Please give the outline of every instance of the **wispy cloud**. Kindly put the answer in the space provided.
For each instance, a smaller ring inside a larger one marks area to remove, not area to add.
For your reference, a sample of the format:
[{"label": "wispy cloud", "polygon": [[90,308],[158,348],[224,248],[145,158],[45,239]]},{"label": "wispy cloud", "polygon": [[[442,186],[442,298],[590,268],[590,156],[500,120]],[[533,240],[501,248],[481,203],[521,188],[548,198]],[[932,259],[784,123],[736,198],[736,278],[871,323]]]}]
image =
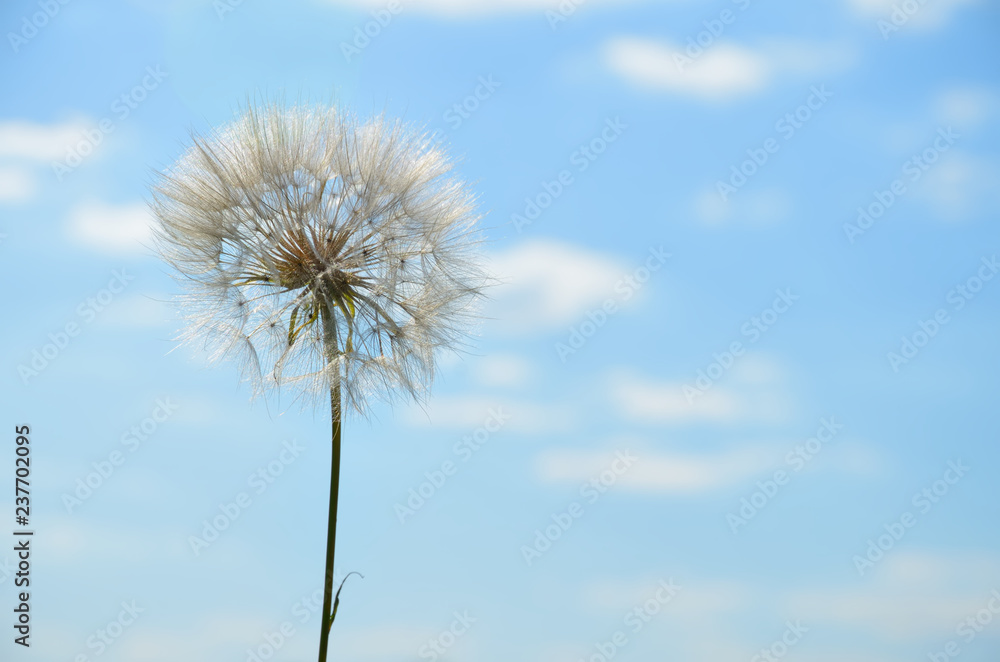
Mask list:
[{"label": "wispy cloud", "polygon": [[110,205],[99,202],[86,202],[80,204],[71,211],[68,224],[68,232],[71,239],[100,252],[115,254],[143,254],[152,240],[152,219],[144,204]]},{"label": "wispy cloud", "polygon": [[440,427],[456,430],[471,431],[481,426],[497,412],[510,417],[504,420],[503,429],[529,434],[566,431],[576,428],[579,417],[577,409],[570,404],[550,403],[537,403],[525,400],[479,395],[446,396],[433,396],[424,408],[416,406],[409,409],[406,418],[412,425]]},{"label": "wispy cloud", "polygon": [[[903,14],[906,18],[906,27],[912,26],[921,29],[935,29],[943,27],[949,22],[953,14],[963,6],[975,4],[978,0],[935,0],[931,2],[914,3],[918,7],[916,12]],[[846,0],[849,8],[861,18],[875,20],[881,19],[890,20],[894,11],[902,11],[898,8],[902,3],[898,0]]]},{"label": "wispy cloud", "polygon": [[724,200],[714,188],[709,187],[694,195],[693,210],[696,218],[707,225],[714,225],[726,223],[739,223],[755,227],[767,227],[781,222],[791,217],[794,206],[791,194],[786,189],[778,187],[763,188],[744,191],[740,196]]},{"label": "wispy cloud", "polygon": [[502,354],[492,354],[472,360],[471,369],[474,377],[481,385],[494,387],[517,387],[525,385],[534,373],[532,364],[522,356],[514,354],[506,353]]},{"label": "wispy cloud", "polygon": [[929,202],[939,217],[947,221],[959,221],[983,214],[994,214],[1000,207],[1000,195],[995,187],[1000,175],[1000,168],[991,160],[962,151],[955,150],[943,155],[940,162],[929,169],[915,187],[918,196]]},{"label": "wispy cloud", "polygon": [[815,75],[835,73],[849,68],[857,59],[852,47],[837,43],[826,44],[793,40],[771,40],[754,48],[725,41],[708,46],[696,57],[687,56],[683,48],[671,42],[636,36],[617,36],[606,41],[602,50],[605,63],[609,70],[641,89],[717,102],[748,96],[765,90],[781,75]]},{"label": "wispy cloud", "polygon": [[92,127],[84,120],[54,124],[46,124],[17,120],[0,121],[0,204],[23,204],[36,198],[40,189],[38,171],[42,166],[64,158],[70,147],[81,139],[84,131]]},{"label": "wispy cloud", "polygon": [[611,396],[621,414],[630,422],[657,424],[675,424],[699,422],[710,422],[726,424],[745,421],[781,421],[788,415],[789,403],[778,386],[775,371],[770,361],[761,357],[743,356],[743,363],[735,367],[727,385],[716,384],[699,395],[693,396],[685,392],[685,383],[677,381],[660,381],[643,377],[627,369],[614,370],[609,378]]},{"label": "wispy cloud", "polygon": [[1000,560],[988,556],[956,555],[899,550],[891,552],[877,572],[872,583],[853,588],[817,589],[796,591],[788,597],[788,605],[809,622],[836,624],[892,640],[919,642],[953,635],[956,624],[965,618],[982,610],[990,599],[990,592],[1000,587]]},{"label": "wispy cloud", "polygon": [[976,86],[955,86],[942,91],[934,101],[934,112],[938,124],[946,126],[951,125],[956,127],[960,131],[967,131],[976,129],[986,122],[996,111],[999,105],[997,95],[988,88]]},{"label": "wispy cloud", "polygon": [[20,166],[0,166],[0,203],[20,203],[32,199],[36,194],[38,187],[37,179],[31,170]]},{"label": "wispy cloud", "polygon": [[0,157],[11,157],[47,163],[54,160],[62,159],[71,145],[80,140],[83,131],[93,127],[87,122],[81,120],[54,124],[43,124],[24,121],[14,121],[0,122]]},{"label": "wispy cloud", "polygon": [[[638,458],[628,470],[617,478],[616,485],[633,492],[660,494],[676,494],[697,493],[721,489],[740,484],[774,464],[774,453],[756,448],[742,448],[716,453],[690,454],[655,452],[636,447],[628,449]],[[614,453],[576,449],[558,449],[544,452],[538,456],[536,463],[537,475],[542,482],[553,483],[560,482],[581,483],[598,476],[610,466],[615,459]]]}]

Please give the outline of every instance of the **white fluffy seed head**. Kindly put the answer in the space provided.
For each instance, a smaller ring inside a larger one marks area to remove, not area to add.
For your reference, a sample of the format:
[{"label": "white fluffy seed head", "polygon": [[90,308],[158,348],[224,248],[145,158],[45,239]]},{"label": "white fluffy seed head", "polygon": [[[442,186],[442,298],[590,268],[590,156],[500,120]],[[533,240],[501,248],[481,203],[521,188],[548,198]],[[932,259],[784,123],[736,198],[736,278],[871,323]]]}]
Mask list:
[{"label": "white fluffy seed head", "polygon": [[365,416],[373,399],[404,395],[419,401],[429,389],[440,352],[460,350],[474,326],[486,278],[480,261],[475,201],[465,184],[452,176],[450,162],[432,140],[382,116],[364,123],[333,108],[268,104],[260,108],[250,106],[236,121],[211,135],[195,138],[193,146],[155,183],[151,206],[157,221],[157,246],[162,256],[175,267],[185,286],[182,305],[187,324],[181,339],[207,347],[213,360],[235,358],[258,395],[286,385],[309,402],[326,397],[331,387],[339,387],[346,407]]}]

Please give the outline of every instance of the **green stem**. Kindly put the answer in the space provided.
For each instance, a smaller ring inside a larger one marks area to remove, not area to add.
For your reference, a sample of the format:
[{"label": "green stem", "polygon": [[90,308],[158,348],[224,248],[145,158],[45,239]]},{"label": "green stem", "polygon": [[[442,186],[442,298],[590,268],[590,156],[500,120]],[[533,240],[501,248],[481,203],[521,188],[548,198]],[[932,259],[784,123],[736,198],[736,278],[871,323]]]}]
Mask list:
[{"label": "green stem", "polygon": [[[326,662],[327,658],[328,643],[331,627],[337,516],[341,458],[341,387],[339,379],[334,379],[330,390],[332,423],[332,458],[326,562],[325,570],[324,595],[321,623],[321,634],[319,654],[319,662]],[[332,362],[337,354],[337,338],[332,313],[323,307],[324,342],[327,360]]]}]

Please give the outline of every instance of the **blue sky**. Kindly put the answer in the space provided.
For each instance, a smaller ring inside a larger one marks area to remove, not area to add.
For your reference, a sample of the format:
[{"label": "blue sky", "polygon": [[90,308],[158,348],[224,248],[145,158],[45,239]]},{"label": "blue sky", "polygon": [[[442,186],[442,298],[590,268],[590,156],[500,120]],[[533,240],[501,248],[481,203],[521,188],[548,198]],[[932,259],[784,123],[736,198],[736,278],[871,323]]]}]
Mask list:
[{"label": "blue sky", "polygon": [[[426,409],[398,407],[346,425],[337,571],[363,573],[345,586],[331,649],[337,660],[601,660],[752,660],[764,650],[800,662],[996,659],[1000,643],[1000,557],[996,430],[998,279],[998,6],[976,0],[780,2],[600,1],[494,0],[161,2],[18,2],[1,9],[0,262],[6,279],[2,416],[12,450],[15,424],[32,430],[33,646],[26,652],[12,643],[13,552],[0,551],[5,659],[144,662],[254,659],[310,660],[318,643],[318,618],[309,600],[322,581],[329,457],[327,416],[284,403],[251,402],[234,366],[210,369],[193,351],[174,348],[177,285],[148,248],[147,192],[153,173],[177,159],[190,133],[227,122],[249,97],[337,103],[363,116],[383,112],[437,133],[481,198],[491,268],[500,278],[472,355],[446,361]],[[191,545],[218,516],[227,528],[206,546]],[[10,487],[0,497],[5,531],[14,527]],[[14,482],[10,450],[1,484]]]}]

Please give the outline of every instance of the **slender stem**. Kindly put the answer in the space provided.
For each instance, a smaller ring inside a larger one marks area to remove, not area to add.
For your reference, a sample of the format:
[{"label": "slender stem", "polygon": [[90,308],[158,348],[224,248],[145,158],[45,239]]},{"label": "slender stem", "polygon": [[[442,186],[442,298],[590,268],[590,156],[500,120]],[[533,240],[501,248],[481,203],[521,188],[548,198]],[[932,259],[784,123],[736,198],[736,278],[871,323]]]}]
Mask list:
[{"label": "slender stem", "polygon": [[[332,458],[329,511],[323,605],[321,623],[321,635],[319,653],[319,662],[326,662],[330,631],[333,594],[335,548],[341,457],[341,388],[339,379],[334,379],[330,390],[332,423]],[[337,351],[337,338],[331,312],[323,307],[323,318],[325,349],[328,361],[334,361]]]}]

